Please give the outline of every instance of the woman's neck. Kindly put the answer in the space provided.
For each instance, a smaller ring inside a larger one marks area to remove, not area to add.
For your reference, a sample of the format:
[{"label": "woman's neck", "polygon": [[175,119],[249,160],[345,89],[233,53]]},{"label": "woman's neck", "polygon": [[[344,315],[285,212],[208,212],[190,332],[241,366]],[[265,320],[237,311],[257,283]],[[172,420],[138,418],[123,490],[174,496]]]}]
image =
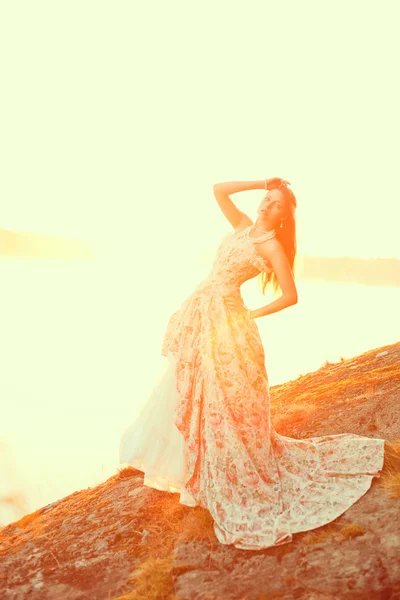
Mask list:
[{"label": "woman's neck", "polygon": [[254,226],[264,231],[269,231],[275,228],[274,227],[274,226],[269,219],[261,218],[259,216],[254,224]]}]

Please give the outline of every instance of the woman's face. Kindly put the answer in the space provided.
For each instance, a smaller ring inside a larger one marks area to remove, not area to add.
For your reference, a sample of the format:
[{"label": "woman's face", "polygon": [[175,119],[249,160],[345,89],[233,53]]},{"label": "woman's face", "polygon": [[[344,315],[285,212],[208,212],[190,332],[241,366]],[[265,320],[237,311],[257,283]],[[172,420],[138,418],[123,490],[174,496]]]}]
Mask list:
[{"label": "woman's face", "polygon": [[273,190],[268,190],[264,198],[260,204],[257,211],[260,217],[268,217],[268,219],[275,223],[280,222],[281,219],[286,217],[286,204],[285,199],[282,193],[279,189],[271,189]]}]

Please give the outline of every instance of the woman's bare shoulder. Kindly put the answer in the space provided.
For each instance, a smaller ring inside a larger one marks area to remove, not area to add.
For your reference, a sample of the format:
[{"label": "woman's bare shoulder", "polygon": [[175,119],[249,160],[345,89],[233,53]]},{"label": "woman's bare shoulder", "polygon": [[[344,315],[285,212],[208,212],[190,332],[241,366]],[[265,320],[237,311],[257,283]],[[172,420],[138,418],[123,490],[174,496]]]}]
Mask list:
[{"label": "woman's bare shoulder", "polygon": [[263,258],[267,259],[267,260],[274,256],[281,254],[285,254],[284,250],[282,245],[276,237],[266,240],[257,244],[257,247],[259,252]]}]

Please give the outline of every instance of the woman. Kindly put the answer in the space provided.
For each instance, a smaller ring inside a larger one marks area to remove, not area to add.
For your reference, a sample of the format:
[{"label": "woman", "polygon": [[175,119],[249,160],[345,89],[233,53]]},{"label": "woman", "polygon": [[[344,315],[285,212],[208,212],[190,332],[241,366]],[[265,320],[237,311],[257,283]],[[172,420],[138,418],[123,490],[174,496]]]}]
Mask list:
[{"label": "woman", "polygon": [[[158,489],[180,493],[180,504],[206,507],[213,517],[215,534],[222,544],[233,544],[240,549],[258,549],[290,543],[293,533],[313,529],[334,520],[362,496],[383,467],[384,440],[351,434],[329,435],[298,440],[278,434],[271,426],[269,388],[262,343],[255,319],[297,303],[297,292],[292,272],[296,251],[295,215],[296,199],[288,183],[279,177],[260,181],[214,184],[214,194],[221,209],[235,231],[223,239],[209,274],[170,318],[160,352],[167,358],[164,371],[154,387],[142,412],[122,436],[120,446],[120,463],[127,463],[144,472],[144,484]],[[281,296],[266,306],[253,310],[246,308],[240,293],[240,285],[260,274],[264,292],[268,284],[282,291]],[[258,209],[258,216],[255,223],[234,205],[228,194],[265,187],[266,194]]]}]

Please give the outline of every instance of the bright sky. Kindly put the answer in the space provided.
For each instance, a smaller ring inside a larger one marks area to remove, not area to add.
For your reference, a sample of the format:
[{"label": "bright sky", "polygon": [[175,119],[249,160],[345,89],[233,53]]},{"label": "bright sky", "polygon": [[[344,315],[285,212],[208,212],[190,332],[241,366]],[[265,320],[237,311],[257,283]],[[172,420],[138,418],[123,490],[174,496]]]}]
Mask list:
[{"label": "bright sky", "polygon": [[[86,238],[124,254],[132,265],[144,242],[150,243],[147,266],[164,265],[183,251],[189,260],[215,248],[217,238],[231,230],[215,202],[211,189],[214,182],[281,176],[289,180],[298,200],[298,253],[317,255],[376,257],[400,257],[398,169],[400,127],[398,74],[398,4],[395,0],[372,3],[339,1],[330,3],[314,0],[229,2],[216,0],[199,3],[175,0],[154,2],[37,1],[2,4],[0,11],[0,41],[2,57],[2,176],[0,180],[2,203],[0,227]],[[238,206],[255,218],[262,190],[234,194]]]}]

